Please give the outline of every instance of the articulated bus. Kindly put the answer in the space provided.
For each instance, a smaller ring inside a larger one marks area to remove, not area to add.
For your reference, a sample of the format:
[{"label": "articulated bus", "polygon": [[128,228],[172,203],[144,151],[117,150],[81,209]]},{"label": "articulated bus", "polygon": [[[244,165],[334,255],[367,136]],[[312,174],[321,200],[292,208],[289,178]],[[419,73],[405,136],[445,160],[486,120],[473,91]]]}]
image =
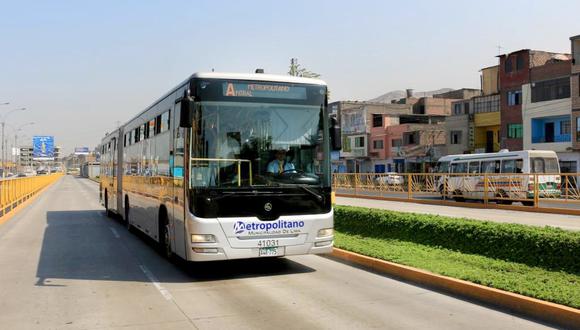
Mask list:
[{"label": "articulated bus", "polygon": [[159,243],[160,251],[167,256],[176,255],[188,261],[205,261],[291,255],[329,253],[333,245],[333,211],[331,201],[330,150],[340,150],[340,129],[335,118],[330,118],[327,109],[327,88],[323,80],[262,74],[238,74],[196,73],[126,123],[104,137],[100,146],[101,158],[100,196],[107,213],[115,213],[123,219],[129,229],[137,229]]},{"label": "articulated bus", "polygon": [[[438,178],[437,187],[442,196],[452,198],[459,202],[468,199],[479,200],[483,199],[494,200],[499,204],[510,204],[514,201],[520,201],[523,205],[532,206],[535,192],[537,191],[539,197],[558,197],[562,194],[560,189],[561,179],[558,158],[554,151],[531,150],[510,152],[505,149],[499,152],[493,153],[450,155],[440,158],[435,172],[448,175],[442,175]],[[535,182],[536,178],[538,180],[537,189]]]}]

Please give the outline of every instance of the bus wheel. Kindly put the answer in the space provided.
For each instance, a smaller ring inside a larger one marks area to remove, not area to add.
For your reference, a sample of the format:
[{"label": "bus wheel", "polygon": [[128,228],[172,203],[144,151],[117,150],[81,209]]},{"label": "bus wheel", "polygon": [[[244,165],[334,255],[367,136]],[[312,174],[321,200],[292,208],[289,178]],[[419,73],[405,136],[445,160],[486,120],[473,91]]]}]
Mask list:
[{"label": "bus wheel", "polygon": [[161,208],[159,212],[159,245],[160,251],[164,257],[170,259],[173,255],[171,246],[170,227],[168,218],[167,213],[164,208]]},{"label": "bus wheel", "polygon": [[501,198],[503,199],[498,199],[496,200],[496,204],[503,205],[510,205],[514,202],[503,198],[508,198],[509,196],[504,191],[500,191],[497,195],[496,193],[496,198]]},{"label": "bus wheel", "polygon": [[461,191],[457,190],[453,192],[453,200],[457,202],[464,202],[465,200],[463,196],[462,195]]},{"label": "bus wheel", "polygon": [[133,227],[130,221],[130,207],[129,202],[127,197],[125,197],[124,209],[125,215],[125,224],[128,231],[131,232],[133,231]]},{"label": "bus wheel", "polygon": [[532,201],[522,201],[522,205],[532,207],[530,206],[534,206],[534,202]]}]

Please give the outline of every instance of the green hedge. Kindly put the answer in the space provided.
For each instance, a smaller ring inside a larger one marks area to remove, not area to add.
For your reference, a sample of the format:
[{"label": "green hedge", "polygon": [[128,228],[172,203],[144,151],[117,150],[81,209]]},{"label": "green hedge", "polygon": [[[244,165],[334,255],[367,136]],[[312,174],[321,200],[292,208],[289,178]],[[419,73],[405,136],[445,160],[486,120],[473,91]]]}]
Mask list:
[{"label": "green hedge", "polygon": [[344,206],[335,206],[335,229],[340,232],[359,235],[367,237],[394,239],[413,242],[431,246],[437,246],[457,251],[517,262],[549,269],[560,270],[580,274],[580,232],[574,232],[553,228],[543,228],[514,224],[498,223],[440,216],[399,212]]}]

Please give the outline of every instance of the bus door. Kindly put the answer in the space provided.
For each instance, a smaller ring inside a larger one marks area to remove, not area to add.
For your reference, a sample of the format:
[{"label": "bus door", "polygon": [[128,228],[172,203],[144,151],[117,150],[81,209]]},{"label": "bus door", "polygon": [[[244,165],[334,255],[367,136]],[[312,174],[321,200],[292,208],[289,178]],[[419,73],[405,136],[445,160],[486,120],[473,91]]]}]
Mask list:
[{"label": "bus door", "polygon": [[187,207],[185,174],[186,138],[186,129],[179,127],[181,102],[177,102],[170,114],[171,120],[170,128],[172,132],[172,146],[170,154],[170,164],[173,181],[173,191],[172,210],[167,210],[173,214],[170,216],[171,226],[172,246],[176,254],[187,259],[186,250],[186,237],[185,214]]},{"label": "bus door", "polygon": [[111,161],[111,174],[112,176],[111,181],[111,185],[109,201],[110,204],[109,207],[112,210],[117,211],[117,195],[118,197],[117,190],[118,186],[117,181],[117,139],[112,137],[111,142],[111,149],[110,153]]},{"label": "bus door", "polygon": [[[118,214],[124,215],[124,207],[122,189],[123,167],[124,157],[123,159],[124,145],[124,141],[115,141],[116,148],[115,153],[117,157],[114,171],[116,178],[116,200],[115,208]],[[119,130],[119,137],[124,137],[124,134],[122,130]]]}]

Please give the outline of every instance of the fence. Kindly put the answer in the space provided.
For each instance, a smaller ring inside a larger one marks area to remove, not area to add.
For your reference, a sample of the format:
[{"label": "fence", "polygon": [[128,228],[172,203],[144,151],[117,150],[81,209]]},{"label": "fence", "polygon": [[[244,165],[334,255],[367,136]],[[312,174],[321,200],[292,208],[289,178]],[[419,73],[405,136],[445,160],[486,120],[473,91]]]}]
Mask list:
[{"label": "fence", "polygon": [[333,188],[337,195],[407,201],[438,204],[445,204],[461,202],[475,202],[468,206],[501,208],[501,207],[529,209],[552,209],[558,213],[573,214],[580,214],[580,173],[553,174],[547,173],[525,174],[520,173],[506,174],[487,173],[469,174],[412,173],[394,174],[364,173],[334,173],[333,178]]},{"label": "fence", "polygon": [[4,179],[0,180],[0,217],[1,217],[13,210],[16,207],[37,193],[45,187],[54,182],[63,175],[61,173],[55,173],[57,174],[44,175],[28,177]]}]

